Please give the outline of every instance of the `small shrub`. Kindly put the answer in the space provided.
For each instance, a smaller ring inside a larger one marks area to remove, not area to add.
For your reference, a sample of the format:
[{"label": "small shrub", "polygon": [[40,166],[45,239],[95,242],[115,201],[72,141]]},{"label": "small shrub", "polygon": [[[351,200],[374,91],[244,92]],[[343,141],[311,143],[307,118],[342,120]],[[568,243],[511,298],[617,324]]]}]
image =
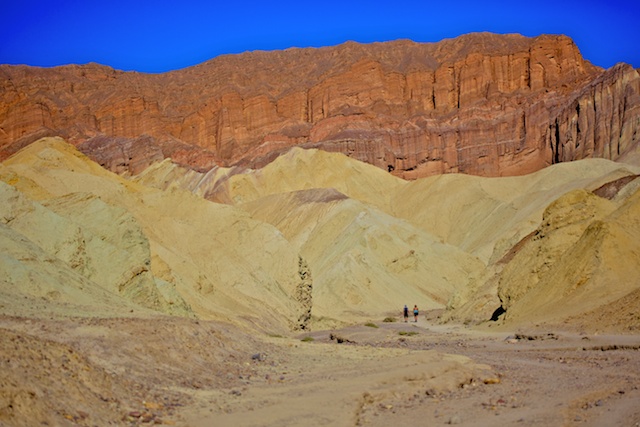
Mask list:
[{"label": "small shrub", "polygon": [[392,323],[396,322],[396,319],[392,317],[387,317],[382,321],[385,323]]},{"label": "small shrub", "polygon": [[314,341],[314,338],[310,336],[307,336],[303,338],[300,340],[303,342],[310,342]]},{"label": "small shrub", "polygon": [[418,332],[410,331],[412,332],[403,331],[398,332],[398,334],[402,336],[413,336],[418,334]]},{"label": "small shrub", "polygon": [[375,328],[380,328],[377,325],[371,322],[369,322],[365,324],[365,326]]}]

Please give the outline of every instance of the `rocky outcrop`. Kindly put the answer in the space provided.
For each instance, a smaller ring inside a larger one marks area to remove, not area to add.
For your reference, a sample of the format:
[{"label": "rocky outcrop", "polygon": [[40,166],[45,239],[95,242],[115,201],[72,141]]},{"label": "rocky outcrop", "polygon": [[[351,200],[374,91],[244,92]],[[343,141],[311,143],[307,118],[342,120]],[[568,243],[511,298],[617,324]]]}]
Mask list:
[{"label": "rocky outcrop", "polygon": [[580,91],[573,99],[566,103],[550,124],[546,137],[554,163],[592,157],[599,157],[615,160],[636,147],[640,138],[640,79],[637,71],[627,64],[619,64],[602,74]]},{"label": "rocky outcrop", "polygon": [[301,257],[299,257],[299,268],[298,273],[300,277],[300,282],[297,287],[295,295],[295,299],[300,304],[301,310],[300,314],[298,318],[298,323],[295,327],[296,329],[303,330],[308,328],[311,319],[312,303],[312,295],[313,283],[310,269],[306,261]]},{"label": "rocky outcrop", "polygon": [[490,176],[520,174],[537,170],[551,163],[593,156],[615,159],[637,144],[640,109],[640,77],[635,69],[621,64],[606,72],[584,61],[572,40],[563,36],[527,37],[479,33],[433,43],[416,43],[405,40],[364,45],[350,42],[334,47],[225,55],[190,68],[157,75],[123,72],[95,64],[44,69],[19,66],[0,66],[0,157],[4,158],[34,139],[33,134],[61,135],[113,170],[136,172],[163,156],[201,170],[217,165],[261,167],[294,145],[341,152],[409,179],[451,171]]}]

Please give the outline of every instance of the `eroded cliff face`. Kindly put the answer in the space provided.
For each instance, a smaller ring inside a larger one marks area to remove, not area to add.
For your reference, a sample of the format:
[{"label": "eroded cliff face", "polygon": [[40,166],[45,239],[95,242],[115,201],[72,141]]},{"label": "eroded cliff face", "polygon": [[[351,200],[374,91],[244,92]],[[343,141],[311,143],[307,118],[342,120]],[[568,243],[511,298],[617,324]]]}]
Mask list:
[{"label": "eroded cliff face", "polygon": [[167,158],[202,170],[215,165],[262,167],[293,145],[341,152],[409,179],[452,171],[489,176],[523,174],[557,162],[593,156],[615,159],[637,145],[640,116],[640,77],[635,69],[622,64],[604,72],[583,60],[575,44],[565,36],[527,37],[481,33],[428,44],[401,41],[363,45],[350,42],[335,47],[247,53],[219,57],[198,66],[158,75],[123,72],[95,64],[47,69],[0,65],[0,157],[4,158],[41,136],[59,133],[112,170],[136,173],[158,158]]},{"label": "eroded cliff face", "polygon": [[619,64],[600,75],[581,90],[559,111],[554,121],[550,122],[546,137],[554,163],[592,157],[599,157],[615,160],[636,147],[640,137],[640,79],[637,71],[627,64]]}]

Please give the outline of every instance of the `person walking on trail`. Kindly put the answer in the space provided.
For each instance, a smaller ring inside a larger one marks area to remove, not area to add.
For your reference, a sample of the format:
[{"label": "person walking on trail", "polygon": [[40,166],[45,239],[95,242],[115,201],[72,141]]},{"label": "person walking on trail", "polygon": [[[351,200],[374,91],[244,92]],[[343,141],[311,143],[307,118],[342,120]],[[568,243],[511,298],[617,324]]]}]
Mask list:
[{"label": "person walking on trail", "polygon": [[404,307],[403,313],[404,317],[404,322],[406,323],[408,320],[409,315],[408,312],[408,308],[406,304]]},{"label": "person walking on trail", "polygon": [[414,317],[414,322],[416,322],[418,321],[418,317],[419,311],[417,305],[414,305],[413,311]]}]

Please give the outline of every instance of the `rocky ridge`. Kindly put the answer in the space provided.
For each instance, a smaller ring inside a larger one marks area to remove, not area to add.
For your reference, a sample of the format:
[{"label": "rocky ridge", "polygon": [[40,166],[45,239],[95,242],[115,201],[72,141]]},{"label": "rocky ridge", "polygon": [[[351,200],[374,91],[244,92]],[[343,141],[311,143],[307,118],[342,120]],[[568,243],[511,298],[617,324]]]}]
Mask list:
[{"label": "rocky ridge", "polygon": [[74,65],[48,69],[0,65],[0,156],[4,158],[41,136],[62,135],[111,171],[137,173],[163,157],[202,171],[215,165],[261,167],[294,145],[340,152],[408,179],[454,171],[486,176],[525,174],[554,163],[592,157],[615,159],[635,151],[640,134],[640,77],[634,68],[623,64],[603,71],[584,60],[572,40],[563,36],[528,37],[479,33],[433,43],[416,43],[406,40],[366,45],[350,42],[334,47],[225,55],[193,67],[157,75],[118,71],[98,64]]}]

